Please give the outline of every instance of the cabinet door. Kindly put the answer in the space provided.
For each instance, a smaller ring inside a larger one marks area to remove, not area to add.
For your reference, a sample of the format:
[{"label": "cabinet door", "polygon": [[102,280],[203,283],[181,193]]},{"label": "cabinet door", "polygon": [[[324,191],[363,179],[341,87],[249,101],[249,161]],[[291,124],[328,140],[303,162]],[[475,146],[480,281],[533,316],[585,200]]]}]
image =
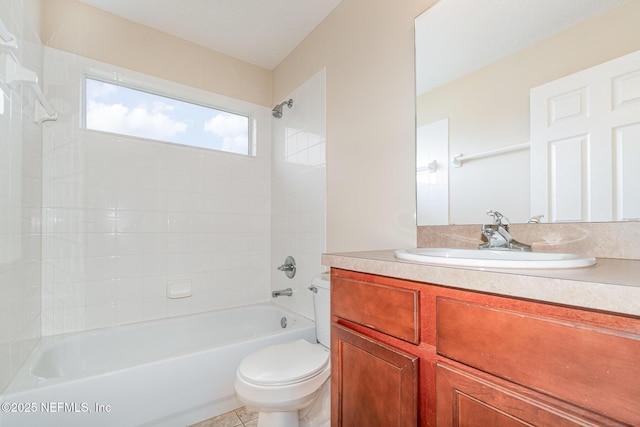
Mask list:
[{"label": "cabinet door", "polygon": [[333,323],[332,328],[332,426],[350,427],[373,426],[398,426],[415,427],[418,422],[418,358]]},{"label": "cabinet door", "polygon": [[517,386],[479,372],[475,374],[439,363],[436,369],[437,407],[437,427],[511,427],[534,426],[542,427],[609,426],[622,426],[622,424],[546,396]]}]

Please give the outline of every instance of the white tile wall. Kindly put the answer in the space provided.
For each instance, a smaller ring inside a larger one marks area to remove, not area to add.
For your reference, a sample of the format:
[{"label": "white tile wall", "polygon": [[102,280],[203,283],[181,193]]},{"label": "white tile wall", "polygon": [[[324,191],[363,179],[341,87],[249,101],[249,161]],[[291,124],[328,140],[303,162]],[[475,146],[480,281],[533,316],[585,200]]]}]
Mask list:
[{"label": "white tile wall", "polygon": [[[19,85],[13,88],[0,84],[0,186],[0,393],[4,389],[23,363],[40,336],[40,314],[41,308],[40,265],[41,243],[40,239],[42,162],[41,151],[41,127],[32,121],[30,93]],[[21,65],[42,75],[42,49],[37,32],[33,28],[38,28],[39,3],[29,2],[28,6],[22,0],[2,0],[0,4],[0,18],[10,32],[17,36],[18,50],[14,53]]]},{"label": "white tile wall", "polygon": [[[141,321],[263,301],[269,298],[271,180],[270,114],[268,109],[141,75],[54,49],[45,48],[46,86],[61,118],[44,133],[43,282],[42,332],[47,335]],[[258,157],[248,157],[107,134],[80,129],[81,74],[87,69],[106,75],[116,73],[189,99],[241,111],[250,110],[258,122]],[[192,282],[193,296],[183,299],[169,299],[166,295],[167,280],[188,279]]]},{"label": "white tile wall", "polygon": [[[273,121],[272,224],[272,245],[271,288],[278,289],[292,287],[294,291],[293,297],[279,297],[273,301],[313,319],[312,293],[307,289],[313,278],[324,270],[321,264],[321,255],[325,250],[326,172],[325,145],[325,70],[323,69],[300,86],[287,97],[294,99],[293,108],[284,108],[282,118]],[[287,255],[294,256],[297,266],[297,274],[292,280],[275,268],[283,263]]]}]

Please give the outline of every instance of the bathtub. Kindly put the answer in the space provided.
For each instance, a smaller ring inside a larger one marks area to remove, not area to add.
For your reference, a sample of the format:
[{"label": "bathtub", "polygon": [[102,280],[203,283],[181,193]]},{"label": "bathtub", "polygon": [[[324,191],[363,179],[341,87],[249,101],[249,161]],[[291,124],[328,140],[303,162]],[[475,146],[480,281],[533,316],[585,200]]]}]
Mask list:
[{"label": "bathtub", "polygon": [[242,358],[255,350],[271,344],[301,338],[316,343],[314,322],[271,303],[264,303],[243,307],[43,338],[0,398],[0,427],[27,426],[77,427],[94,426],[160,426],[183,427],[242,406],[234,391],[235,372]]}]

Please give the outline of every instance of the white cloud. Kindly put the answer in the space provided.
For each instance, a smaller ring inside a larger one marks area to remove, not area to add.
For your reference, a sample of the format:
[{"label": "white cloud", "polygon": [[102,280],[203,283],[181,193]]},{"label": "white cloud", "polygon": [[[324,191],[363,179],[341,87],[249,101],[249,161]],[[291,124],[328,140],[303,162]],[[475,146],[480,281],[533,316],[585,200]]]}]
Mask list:
[{"label": "white cloud", "polygon": [[117,86],[108,83],[102,82],[95,80],[87,80],[87,85],[92,87],[87,92],[90,96],[92,100],[107,96],[117,91]]},{"label": "white cloud", "polygon": [[150,110],[146,104],[141,104],[131,109],[121,104],[106,104],[93,101],[89,101],[87,105],[87,128],[122,134],[166,141],[172,141],[177,134],[185,132],[188,127],[187,123],[175,120],[165,113],[172,111],[172,106],[159,102],[153,104]]},{"label": "white cloud", "polygon": [[222,150],[240,153],[246,153],[248,145],[247,124],[247,117],[226,113],[219,113],[204,123],[204,131],[214,134],[222,139]]}]

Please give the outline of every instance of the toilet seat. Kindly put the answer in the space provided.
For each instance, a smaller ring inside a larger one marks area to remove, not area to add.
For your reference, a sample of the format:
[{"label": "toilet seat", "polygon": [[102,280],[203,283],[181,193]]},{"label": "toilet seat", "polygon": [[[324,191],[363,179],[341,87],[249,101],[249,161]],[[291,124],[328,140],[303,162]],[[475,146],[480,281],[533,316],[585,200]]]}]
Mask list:
[{"label": "toilet seat", "polygon": [[318,344],[312,344],[305,340],[300,339],[295,341],[273,345],[255,352],[243,359],[236,374],[243,380],[254,385],[269,386],[288,385],[303,382],[321,373],[329,365],[330,355],[329,350]]}]

